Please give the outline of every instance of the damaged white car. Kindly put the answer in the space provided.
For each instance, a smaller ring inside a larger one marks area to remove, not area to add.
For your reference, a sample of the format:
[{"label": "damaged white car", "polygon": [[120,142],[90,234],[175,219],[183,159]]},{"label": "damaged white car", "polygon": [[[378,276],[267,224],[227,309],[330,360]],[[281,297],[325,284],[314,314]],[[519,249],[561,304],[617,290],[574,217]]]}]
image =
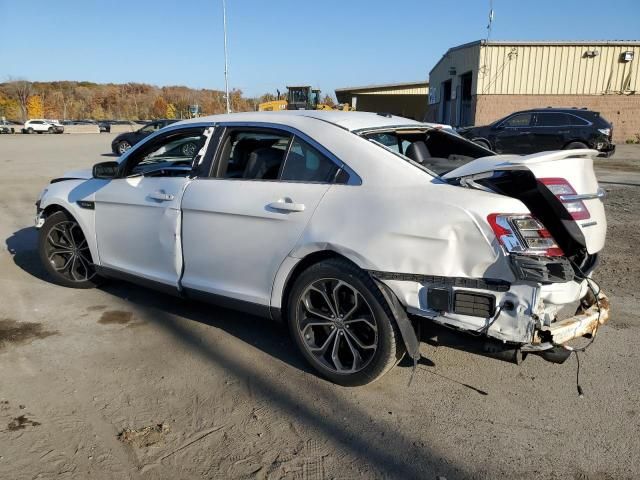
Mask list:
[{"label": "damaged white car", "polygon": [[126,152],[117,162],[96,163],[92,172],[72,172],[51,182],[39,198],[36,223],[40,230],[39,251],[44,266],[56,282],[69,287],[90,288],[107,277],[134,281],[185,297],[205,300],[287,322],[294,340],[307,361],[325,377],[342,385],[362,385],[378,379],[408,353],[415,361],[419,356],[419,324],[427,320],[478,336],[495,351],[550,353],[564,348],[573,339],[594,335],[599,325],[607,321],[609,310],[606,296],[589,279],[605,242],[606,222],[601,193],[591,163],[597,151],[571,150],[523,156],[497,155],[442,128],[397,117],[360,112],[297,111],[241,113],[208,117],[177,123],[160,130]]}]

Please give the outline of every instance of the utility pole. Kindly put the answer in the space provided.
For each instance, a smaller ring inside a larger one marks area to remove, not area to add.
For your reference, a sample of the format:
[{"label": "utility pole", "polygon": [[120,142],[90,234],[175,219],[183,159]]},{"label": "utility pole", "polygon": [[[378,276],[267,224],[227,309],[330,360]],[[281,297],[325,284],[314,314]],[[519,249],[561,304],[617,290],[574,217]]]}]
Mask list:
[{"label": "utility pole", "polygon": [[225,70],[224,68],[225,83],[226,111],[228,113],[231,113],[229,93],[228,78],[228,63],[227,40],[227,34],[226,11],[226,1],[222,0],[223,14],[223,21],[224,43]]},{"label": "utility pole", "polygon": [[487,29],[487,41],[489,41],[491,36],[492,25],[494,17],[493,2],[493,0],[489,0],[489,15]]}]

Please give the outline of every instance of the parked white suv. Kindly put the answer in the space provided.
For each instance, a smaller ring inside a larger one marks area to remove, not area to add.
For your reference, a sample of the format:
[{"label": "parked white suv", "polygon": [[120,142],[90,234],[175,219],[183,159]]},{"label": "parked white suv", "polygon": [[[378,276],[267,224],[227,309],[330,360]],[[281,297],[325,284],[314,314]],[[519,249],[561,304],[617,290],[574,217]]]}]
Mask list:
[{"label": "parked white suv", "polygon": [[442,128],[401,118],[362,112],[291,111],[241,113],[200,118],[169,125],[146,138],[115,160],[94,165],[93,171],[75,171],[52,181],[36,204],[40,257],[47,272],[58,284],[79,288],[93,287],[103,278],[126,279],[189,298],[207,300],[266,317],[285,320],[302,355],[324,376],[345,386],[370,383],[395,365],[406,352],[417,362],[420,337],[414,326],[430,321],[468,334],[495,352],[546,352],[549,357],[570,351],[566,345],[572,339],[593,335],[609,315],[608,300],[589,278],[605,242],[606,221],[602,197],[593,169],[594,150],[570,150],[523,156],[500,156]]},{"label": "parked white suv", "polygon": [[32,119],[25,122],[22,132],[27,134],[38,133],[64,133],[64,127],[56,120],[36,119]]}]

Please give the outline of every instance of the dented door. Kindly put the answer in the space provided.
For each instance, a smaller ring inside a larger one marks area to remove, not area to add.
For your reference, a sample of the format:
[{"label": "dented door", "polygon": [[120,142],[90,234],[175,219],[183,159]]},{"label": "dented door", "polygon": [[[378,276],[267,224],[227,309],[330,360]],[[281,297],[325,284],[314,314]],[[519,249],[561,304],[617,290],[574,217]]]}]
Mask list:
[{"label": "dented door", "polygon": [[182,265],[180,238],[181,224],[180,203],[183,191],[189,179],[181,177],[151,177],[138,176],[113,180],[95,194],[95,223],[97,244],[100,262],[102,266],[143,277],[147,279],[177,287]]}]

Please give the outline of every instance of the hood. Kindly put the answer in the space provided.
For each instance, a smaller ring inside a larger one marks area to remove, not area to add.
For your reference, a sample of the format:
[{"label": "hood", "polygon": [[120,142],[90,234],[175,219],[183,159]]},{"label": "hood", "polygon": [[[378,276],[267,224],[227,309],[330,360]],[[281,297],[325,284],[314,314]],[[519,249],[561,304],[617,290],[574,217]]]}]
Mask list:
[{"label": "hood", "polygon": [[79,169],[77,170],[72,170],[64,173],[63,175],[52,180],[51,183],[53,183],[65,180],[77,179],[84,180],[88,180],[93,178],[92,169]]}]

